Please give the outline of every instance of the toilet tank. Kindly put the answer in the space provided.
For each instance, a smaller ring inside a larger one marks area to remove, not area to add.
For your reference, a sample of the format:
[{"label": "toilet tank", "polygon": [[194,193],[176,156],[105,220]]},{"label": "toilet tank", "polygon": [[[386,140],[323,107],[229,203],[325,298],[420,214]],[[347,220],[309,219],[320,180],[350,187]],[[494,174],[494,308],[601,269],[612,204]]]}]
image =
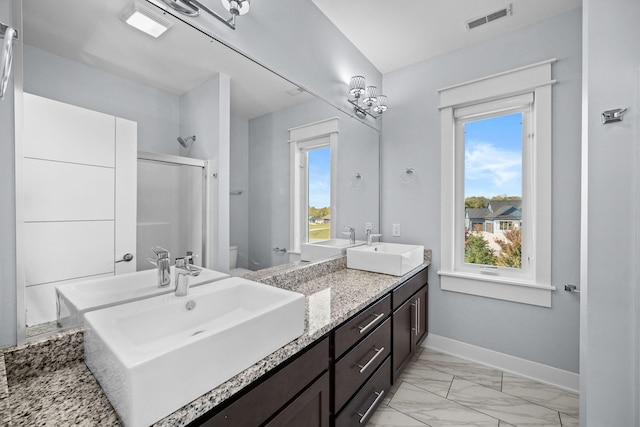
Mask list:
[{"label": "toilet tank", "polygon": [[237,258],[238,250],[237,246],[230,246],[229,253],[229,268],[232,269],[236,268],[237,264]]}]

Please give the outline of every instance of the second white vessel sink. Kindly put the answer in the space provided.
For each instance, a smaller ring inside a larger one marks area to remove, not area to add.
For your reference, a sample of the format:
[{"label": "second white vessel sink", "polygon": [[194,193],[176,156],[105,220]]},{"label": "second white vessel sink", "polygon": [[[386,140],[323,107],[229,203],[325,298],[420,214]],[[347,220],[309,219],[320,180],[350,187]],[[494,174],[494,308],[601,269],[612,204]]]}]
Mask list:
[{"label": "second white vessel sink", "polygon": [[191,288],[187,297],[177,297],[172,293],[91,312],[85,315],[85,360],[124,424],[129,427],[148,426],[168,415],[237,374],[301,335],[304,331],[305,301],[304,295],[236,277]]},{"label": "second white vessel sink", "polygon": [[347,249],[347,268],[357,269],[398,276],[402,276],[420,265],[424,262],[424,246],[420,245],[413,245],[389,243],[380,243],[352,248]]},{"label": "second white vessel sink", "polygon": [[301,261],[314,261],[342,254],[345,254],[348,248],[362,245],[366,242],[356,240],[356,243],[350,243],[350,239],[343,239],[337,238],[328,240],[306,243],[301,244]]}]

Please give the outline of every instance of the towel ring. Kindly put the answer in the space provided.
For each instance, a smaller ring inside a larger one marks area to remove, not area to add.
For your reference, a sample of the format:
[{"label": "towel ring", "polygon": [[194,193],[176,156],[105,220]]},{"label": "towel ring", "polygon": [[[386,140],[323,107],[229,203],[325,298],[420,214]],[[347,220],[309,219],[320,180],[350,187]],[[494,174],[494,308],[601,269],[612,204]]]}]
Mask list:
[{"label": "towel ring", "polygon": [[400,182],[403,184],[409,184],[415,181],[416,178],[416,174],[413,168],[406,168],[404,172],[400,174]]},{"label": "towel ring", "polygon": [[355,188],[361,186],[364,180],[364,176],[360,173],[358,172],[357,171],[353,177],[352,176],[350,182],[350,186]]}]

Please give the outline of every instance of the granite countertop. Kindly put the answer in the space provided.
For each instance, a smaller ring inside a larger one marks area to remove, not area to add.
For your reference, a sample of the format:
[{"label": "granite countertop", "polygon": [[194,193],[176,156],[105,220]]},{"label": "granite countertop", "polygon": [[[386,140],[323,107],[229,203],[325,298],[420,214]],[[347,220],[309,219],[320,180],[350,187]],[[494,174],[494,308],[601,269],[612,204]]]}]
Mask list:
[{"label": "granite countertop", "polygon": [[[120,422],[113,408],[84,362],[82,328],[55,335],[44,340],[29,343],[0,351],[0,424],[13,426],[50,425],[75,425],[120,426]],[[306,312],[305,331],[301,336],[237,375],[153,425],[159,427],[186,425],[207,412],[223,401],[241,390],[309,345],[389,291],[404,278],[345,268],[344,256],[327,262],[292,270],[276,271],[271,275],[249,275],[245,277],[267,284],[299,292],[305,295]],[[414,271],[430,264],[430,251],[425,251],[425,263]]]}]

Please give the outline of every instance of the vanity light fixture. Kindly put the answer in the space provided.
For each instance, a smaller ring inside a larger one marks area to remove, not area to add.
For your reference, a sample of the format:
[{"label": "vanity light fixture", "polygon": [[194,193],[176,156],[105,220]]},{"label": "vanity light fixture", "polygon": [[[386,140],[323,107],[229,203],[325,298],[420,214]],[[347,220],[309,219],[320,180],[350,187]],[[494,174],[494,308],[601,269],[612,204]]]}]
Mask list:
[{"label": "vanity light fixture", "polygon": [[352,77],[350,82],[349,93],[354,99],[347,99],[354,107],[356,115],[361,118],[365,118],[367,115],[376,119],[388,109],[387,104],[387,97],[384,95],[377,95],[377,86],[366,86],[366,82],[365,77],[358,75]]},{"label": "vanity light fixture", "polygon": [[120,16],[123,21],[129,25],[155,38],[159,37],[161,35],[166,31],[173,26],[172,22],[160,16],[151,9],[136,2],[133,2],[130,6],[125,9]]},{"label": "vanity light fixture", "polygon": [[223,17],[208,7],[197,0],[161,0],[173,9],[187,16],[194,17],[199,16],[201,10],[212,16],[233,30],[236,30],[236,25],[235,20],[237,16],[246,14],[250,8],[250,0],[221,0],[223,6],[232,16],[228,19]]}]

